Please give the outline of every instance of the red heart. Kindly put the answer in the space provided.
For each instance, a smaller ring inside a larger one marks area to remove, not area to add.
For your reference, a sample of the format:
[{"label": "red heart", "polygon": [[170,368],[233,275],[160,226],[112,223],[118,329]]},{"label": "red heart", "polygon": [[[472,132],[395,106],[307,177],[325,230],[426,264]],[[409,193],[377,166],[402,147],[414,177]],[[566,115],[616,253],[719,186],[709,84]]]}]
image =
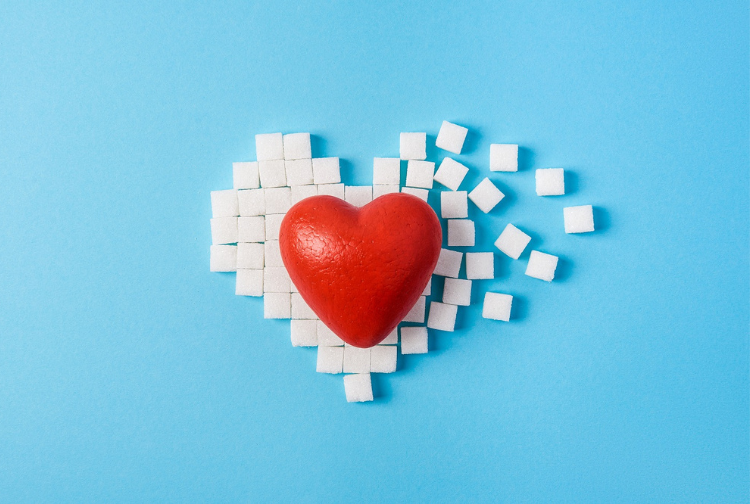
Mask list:
[{"label": "red heart", "polygon": [[280,232],[280,248],[282,259],[294,284],[310,307],[330,329],[346,342],[354,346],[366,348],[378,344],[395,328],[416,302],[426,286],[438,260],[442,241],[441,227],[435,212],[422,200],[409,194],[395,193],[382,196],[361,208],[355,207],[338,198],[327,196],[316,196],[305,199],[293,206],[282,221]]}]

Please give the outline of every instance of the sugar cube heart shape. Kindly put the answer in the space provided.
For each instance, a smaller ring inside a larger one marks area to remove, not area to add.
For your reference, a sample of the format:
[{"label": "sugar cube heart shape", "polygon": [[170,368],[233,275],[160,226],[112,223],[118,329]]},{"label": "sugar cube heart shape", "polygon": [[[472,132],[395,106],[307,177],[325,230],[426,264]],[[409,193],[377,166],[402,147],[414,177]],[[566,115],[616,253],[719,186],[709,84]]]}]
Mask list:
[{"label": "sugar cube heart shape", "polygon": [[294,284],[303,298],[324,324],[350,345],[365,348],[378,344],[397,326],[419,298],[430,278],[439,257],[442,240],[441,226],[433,209],[418,197],[403,193],[385,194],[360,209],[332,196],[315,196],[304,199],[290,209],[281,223],[279,242],[282,259]]}]

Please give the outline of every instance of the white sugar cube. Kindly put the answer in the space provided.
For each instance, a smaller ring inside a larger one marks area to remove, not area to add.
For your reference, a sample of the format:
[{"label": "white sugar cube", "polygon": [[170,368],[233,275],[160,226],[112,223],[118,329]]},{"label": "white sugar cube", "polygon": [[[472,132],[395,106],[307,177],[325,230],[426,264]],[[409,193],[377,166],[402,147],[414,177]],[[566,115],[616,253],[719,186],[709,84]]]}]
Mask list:
[{"label": "white sugar cube", "polygon": [[258,161],[277,160],[284,159],[284,154],[283,137],[281,133],[272,133],[270,134],[261,134],[255,135],[256,149],[256,156]]},{"label": "white sugar cube", "polygon": [[210,248],[210,272],[229,272],[236,271],[237,257],[237,246],[233,245],[212,245]]},{"label": "white sugar cube", "polygon": [[239,215],[238,198],[237,191],[233,189],[229,190],[211,191],[212,216],[215,218],[222,217],[234,217]]},{"label": "white sugar cube", "polygon": [[318,318],[314,311],[313,311],[299,293],[292,293],[291,297],[292,309],[292,319],[313,319],[313,320]]},{"label": "white sugar cube", "polygon": [[428,352],[428,333],[427,328],[423,326],[417,327],[401,327],[401,353],[405,355],[408,354],[423,354]]},{"label": "white sugar cube", "polygon": [[513,259],[518,259],[532,238],[513,225],[512,224],[508,224],[495,242],[494,246]]},{"label": "white sugar cube", "polygon": [[400,185],[400,158],[374,158],[373,167],[373,185]]},{"label": "white sugar cube", "polygon": [[494,172],[518,172],[518,144],[491,144],[490,149],[490,170]]},{"label": "white sugar cube", "polygon": [[264,244],[260,243],[238,243],[237,248],[237,269],[257,269],[262,270],[264,267]]},{"label": "white sugar cube", "polygon": [[297,287],[296,286],[293,281],[291,282],[290,283],[290,289],[292,293],[298,293],[299,291]]},{"label": "white sugar cube", "polygon": [[429,191],[426,189],[422,189],[409,187],[405,187],[401,189],[402,193],[410,194],[419,198],[426,202],[428,201]]},{"label": "white sugar cube", "polygon": [[436,140],[436,146],[442,149],[460,155],[468,130],[467,128],[451,123],[447,121],[443,121]]},{"label": "white sugar cube", "polygon": [[450,158],[447,157],[441,162],[440,166],[434,176],[435,181],[456,192],[469,170],[466,166]]},{"label": "white sugar cube", "polygon": [[406,182],[405,185],[409,187],[414,187],[430,189],[433,187],[434,174],[435,170],[435,162],[423,161],[409,160],[407,164]]},{"label": "white sugar cube", "polygon": [[286,214],[269,214],[265,216],[265,233],[266,241],[279,239],[279,235],[281,224]]},{"label": "white sugar cube", "polygon": [[285,160],[279,160],[259,161],[259,176],[261,186],[265,188],[276,187],[281,187],[286,185],[286,173]]},{"label": "white sugar cube", "polygon": [[559,257],[533,250],[532,249],[525,274],[531,277],[536,278],[550,282],[553,280]]},{"label": "white sugar cube", "polygon": [[238,240],[238,217],[222,217],[210,219],[212,240],[212,244],[216,245],[221,244],[227,244],[236,243]]},{"label": "white sugar cube", "polygon": [[237,269],[235,294],[242,296],[251,296],[258,297],[263,296],[263,269]]},{"label": "white sugar cube", "polygon": [[269,293],[290,293],[290,279],[288,273],[284,267],[266,267],[264,270],[264,292]]},{"label": "white sugar cube", "polygon": [[316,329],[317,325],[315,320],[295,320],[293,318],[290,324],[291,340],[293,347],[312,347],[317,346],[317,334]]},{"label": "white sugar cube", "polygon": [[259,182],[259,169],[258,162],[237,162],[233,164],[233,185],[235,189],[252,189],[260,187]]},{"label": "white sugar cube", "polygon": [[371,348],[370,357],[370,371],[373,373],[392,373],[396,371],[397,363],[397,346],[384,346],[378,345]]},{"label": "white sugar cube", "polygon": [[371,377],[369,373],[362,374],[355,374],[344,376],[344,382],[346,398],[347,402],[366,402],[373,401],[373,394],[372,390]]},{"label": "white sugar cube", "polygon": [[398,329],[394,328],[385,339],[381,341],[378,345],[397,345],[398,343]]},{"label": "white sugar cube", "polygon": [[445,281],[443,295],[443,303],[451,304],[461,306],[469,306],[471,301],[471,289],[472,281],[470,280],[451,278],[446,278]]},{"label": "white sugar cube", "polygon": [[510,318],[513,296],[501,293],[487,292],[484,299],[482,314],[482,318],[509,322]]},{"label": "white sugar cube", "polygon": [[291,207],[291,189],[288,187],[275,188],[265,189],[265,196],[266,214],[279,214],[286,213]]},{"label": "white sugar cube", "polygon": [[432,277],[431,276],[421,295],[423,296],[427,296],[431,295],[432,279]]},{"label": "white sugar cube", "polygon": [[283,135],[283,141],[284,159],[288,160],[309,159],[312,157],[311,152],[311,141],[309,133],[295,133]]},{"label": "white sugar cube", "polygon": [[249,217],[238,217],[238,242],[263,242],[265,239],[265,218],[262,216],[253,216]]},{"label": "white sugar cube", "polygon": [[400,133],[400,158],[410,160],[422,160],[426,159],[426,133],[407,133]]},{"label": "white sugar cube", "polygon": [[330,329],[321,321],[317,319],[317,328],[318,342],[319,346],[344,346],[344,342]]},{"label": "white sugar cube", "polygon": [[467,279],[494,279],[494,254],[491,252],[466,252],[466,275]]},{"label": "white sugar cube", "polygon": [[291,314],[291,302],[289,293],[275,293],[265,292],[264,297],[264,319],[289,319]]},{"label": "white sugar cube", "polygon": [[265,189],[251,189],[249,190],[241,190],[237,191],[239,206],[239,215],[244,217],[253,216],[260,216],[264,215],[266,211],[265,198]]},{"label": "white sugar cube", "polygon": [[280,251],[279,242],[280,241],[274,240],[264,242],[264,259],[266,267],[282,267],[284,266]]},{"label": "white sugar cube", "polygon": [[375,199],[386,194],[397,193],[400,191],[399,185],[395,184],[381,185],[377,184],[373,186],[373,199]]},{"label": "white sugar cube", "polygon": [[457,305],[439,303],[441,302],[432,301],[430,305],[427,327],[433,329],[450,332],[454,331],[457,312]]},{"label": "white sugar cube", "polygon": [[292,205],[294,205],[306,198],[318,195],[318,187],[315,185],[300,185],[298,186],[291,186],[291,199]]},{"label": "white sugar cube", "polygon": [[340,183],[335,183],[333,184],[325,184],[317,185],[318,191],[318,195],[326,195],[336,197],[343,200],[345,195],[344,184]]},{"label": "white sugar cube", "polygon": [[314,182],[316,185],[325,184],[337,184],[341,182],[340,167],[339,157],[329,157],[327,158],[314,158],[312,162],[314,178]]},{"label": "white sugar cube", "polygon": [[446,249],[441,249],[439,257],[433,274],[441,276],[457,278],[458,276],[463,256],[463,253]]},{"label": "white sugar cube", "polygon": [[489,212],[504,198],[504,194],[487,178],[485,178],[468,194],[468,198],[472,200],[477,206],[481,210],[485,213]]},{"label": "white sugar cube", "polygon": [[403,319],[402,322],[424,323],[425,319],[426,303],[426,296],[420,296],[416,302]]},{"label": "white sugar cube", "polygon": [[593,209],[592,205],[581,205],[583,206],[565,207],[564,210],[564,224],[566,233],[579,233],[594,232],[594,226]]},{"label": "white sugar cube", "polygon": [[286,184],[290,186],[296,186],[309,185],[313,184],[313,180],[312,159],[299,159],[295,160],[285,160],[286,178]]},{"label": "white sugar cube", "polygon": [[361,207],[364,206],[372,201],[372,186],[345,186],[345,200],[349,203],[357,207]]},{"label": "white sugar cube", "polygon": [[453,218],[464,218],[468,217],[468,206],[467,191],[441,191],[441,216],[446,219]]},{"label": "white sugar cube", "polygon": [[565,195],[564,174],[564,169],[560,168],[550,168],[548,169],[537,169],[535,174],[536,184],[536,194],[541,196]]},{"label": "white sugar cube", "polygon": [[342,373],[343,367],[343,359],[344,349],[343,347],[321,346],[319,341],[317,353],[317,357],[316,372],[323,373],[337,374]]},{"label": "white sugar cube", "polygon": [[475,230],[474,221],[466,219],[450,219],[448,222],[448,246],[474,246],[475,242]]},{"label": "white sugar cube", "polygon": [[352,346],[345,346],[344,350],[343,373],[366,373],[370,372],[370,348],[360,348]]}]

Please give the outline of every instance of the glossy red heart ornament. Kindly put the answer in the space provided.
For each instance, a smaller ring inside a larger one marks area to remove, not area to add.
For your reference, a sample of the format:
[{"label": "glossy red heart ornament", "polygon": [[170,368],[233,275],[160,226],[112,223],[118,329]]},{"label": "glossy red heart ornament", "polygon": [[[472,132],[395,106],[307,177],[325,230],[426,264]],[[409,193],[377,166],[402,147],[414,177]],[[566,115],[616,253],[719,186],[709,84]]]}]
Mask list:
[{"label": "glossy red heart ornament", "polygon": [[280,230],[280,248],[282,259],[294,284],[310,307],[330,329],[346,342],[354,346],[366,348],[381,342],[400,322],[416,302],[426,286],[438,260],[442,241],[441,225],[433,209],[418,197],[402,193],[382,195],[360,209],[338,198],[327,196],[316,196],[305,199],[293,206],[283,219]]}]

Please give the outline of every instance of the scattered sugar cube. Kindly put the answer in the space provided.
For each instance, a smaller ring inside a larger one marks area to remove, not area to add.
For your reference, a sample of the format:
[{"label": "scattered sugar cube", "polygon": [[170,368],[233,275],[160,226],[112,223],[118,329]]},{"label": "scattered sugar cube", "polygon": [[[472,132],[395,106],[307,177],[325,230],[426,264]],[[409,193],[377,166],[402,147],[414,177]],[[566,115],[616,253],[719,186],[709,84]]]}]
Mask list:
[{"label": "scattered sugar cube", "polygon": [[533,250],[532,249],[525,274],[531,277],[536,278],[550,282],[553,280],[559,257]]},{"label": "scattered sugar cube", "polygon": [[339,157],[329,157],[327,158],[314,158],[312,161],[314,178],[314,182],[316,185],[325,184],[336,184],[341,183],[340,166]]},{"label": "scattered sugar cube", "polygon": [[250,189],[259,188],[259,169],[258,162],[237,162],[233,164],[233,185],[235,189]]},{"label": "scattered sugar cube", "polygon": [[406,315],[401,322],[424,323],[425,319],[426,303],[426,296],[420,296],[414,305]]},{"label": "scattered sugar cube", "polygon": [[345,195],[344,184],[340,183],[336,183],[334,184],[325,184],[317,185],[318,191],[318,195],[326,195],[336,197],[343,200]]},{"label": "scattered sugar cube", "polygon": [[564,174],[564,169],[560,168],[551,168],[549,169],[537,169],[535,174],[536,184],[536,191],[537,195],[542,196],[565,195]]},{"label": "scattered sugar cube", "polygon": [[316,329],[317,325],[315,320],[294,320],[294,317],[290,322],[291,336],[291,342],[294,347],[312,347],[317,346],[317,334]]},{"label": "scattered sugar cube", "polygon": [[237,269],[257,269],[262,270],[264,267],[264,243],[238,243],[237,248]]},{"label": "scattered sugar cube", "polygon": [[510,321],[511,308],[513,296],[507,294],[488,292],[485,295],[482,313],[483,318],[502,321]]},{"label": "scattered sugar cube", "polygon": [[309,197],[318,195],[318,187],[315,185],[301,185],[297,186],[291,186],[291,202],[293,206],[300,201]]},{"label": "scattered sugar cube", "polygon": [[423,296],[427,296],[431,295],[432,279],[432,277],[430,277],[426,286],[421,295]]},{"label": "scattered sugar cube", "polygon": [[494,172],[518,172],[518,144],[491,144],[490,149],[490,170]]},{"label": "scattered sugar cube", "polygon": [[400,189],[398,184],[379,185],[373,185],[373,199],[375,199],[386,194],[398,193]]},{"label": "scattered sugar cube", "polygon": [[445,281],[443,295],[443,303],[462,306],[469,306],[471,299],[471,289],[472,281],[470,280],[451,278],[446,278]]},{"label": "scattered sugar cube", "polygon": [[274,133],[270,134],[261,134],[255,135],[256,147],[256,156],[259,161],[276,160],[280,160],[284,159],[284,154],[283,137],[281,133]]},{"label": "scattered sugar cube", "polygon": [[265,216],[265,233],[266,241],[279,239],[279,235],[281,224],[286,214],[269,214]]},{"label": "scattered sugar cube", "polygon": [[345,346],[344,350],[343,373],[366,373],[370,372],[370,348],[360,348],[352,346]]},{"label": "scattered sugar cube", "polygon": [[283,141],[284,159],[288,160],[309,159],[312,157],[311,152],[311,141],[309,133],[295,133],[283,135]]},{"label": "scattered sugar cube", "polygon": [[491,252],[466,252],[466,275],[467,279],[494,279],[494,254]]},{"label": "scattered sugar cube", "polygon": [[427,156],[426,153],[426,133],[402,133],[400,135],[400,158],[408,160],[425,160]]},{"label": "scattered sugar cube", "polygon": [[513,225],[512,224],[508,224],[495,242],[495,246],[501,251],[513,259],[518,259],[532,238]]},{"label": "scattered sugar cube", "polygon": [[280,187],[287,185],[285,161],[281,160],[259,161],[259,174],[261,186],[265,188]]},{"label": "scattered sugar cube", "polygon": [[458,276],[463,256],[463,253],[446,249],[441,249],[439,257],[433,274],[441,276],[457,278]]},{"label": "scattered sugar cube", "polygon": [[397,346],[384,346],[378,345],[371,348],[370,355],[370,373],[392,373],[396,371],[397,363]]},{"label": "scattered sugar cube", "polygon": [[427,328],[423,326],[417,327],[401,327],[401,353],[405,355],[408,354],[423,354],[428,352],[428,333]]},{"label": "scattered sugar cube", "polygon": [[265,196],[266,214],[282,214],[287,212],[291,207],[291,188],[287,187],[275,188],[265,189]]},{"label": "scattered sugar cube", "polygon": [[[291,314],[291,302],[289,293],[277,293],[265,292],[263,297],[264,299],[264,319],[289,319]],[[264,275],[264,284],[265,282],[265,273]]]},{"label": "scattered sugar cube", "polygon": [[[264,292],[269,293],[291,293],[290,279],[288,273],[284,267],[266,267],[264,270]],[[290,301],[290,307],[291,305],[291,299]]]},{"label": "scattered sugar cube", "polygon": [[254,216],[250,217],[238,217],[238,242],[263,242],[265,239],[265,218],[262,216]]},{"label": "scattered sugar cube", "polygon": [[394,328],[385,339],[378,344],[379,345],[394,345],[398,344],[398,329]]},{"label": "scattered sugar cube", "polygon": [[594,232],[594,226],[593,209],[592,205],[581,205],[583,206],[565,207],[564,210],[564,217],[565,233],[577,233]]},{"label": "scattered sugar cube", "polygon": [[406,182],[405,186],[431,189],[433,186],[434,175],[435,169],[435,162],[423,161],[409,160],[407,164]]},{"label": "scattered sugar cube", "polygon": [[446,150],[455,154],[460,154],[468,131],[467,128],[451,123],[447,121],[443,121],[436,140],[436,147]]},{"label": "scattered sugar cube", "polygon": [[212,218],[210,221],[211,226],[212,244],[216,245],[221,244],[227,244],[236,243],[238,240],[238,217],[222,217],[220,218]]},{"label": "scattered sugar cube", "polygon": [[371,377],[369,373],[365,373],[361,374],[353,374],[344,376],[344,382],[346,398],[347,402],[368,402],[373,400],[373,394],[372,390]]},{"label": "scattered sugar cube", "polygon": [[281,257],[280,249],[278,240],[273,240],[264,242],[264,258],[266,267],[284,267],[283,261]]},{"label": "scattered sugar cube", "polygon": [[[430,305],[427,327],[433,329],[450,332],[454,331],[458,307],[455,305],[441,303],[433,300]],[[403,332],[402,334],[402,348],[403,346]]]},{"label": "scattered sugar cube", "polygon": [[264,215],[266,211],[265,198],[265,189],[252,189],[250,190],[241,190],[237,191],[239,207],[239,215],[244,217],[255,216],[260,216]]},{"label": "scattered sugar cube", "polygon": [[373,185],[400,185],[400,158],[379,158],[375,157],[373,164]]},{"label": "scattered sugar cube", "polygon": [[344,346],[344,342],[331,330],[321,321],[317,320],[317,324],[318,346]]},{"label": "scattered sugar cube", "polygon": [[405,187],[401,189],[402,193],[410,194],[419,198],[426,202],[428,201],[429,191],[426,189],[422,189],[409,187]]},{"label": "scattered sugar cube", "polygon": [[504,194],[487,178],[485,178],[468,194],[468,198],[472,200],[477,206],[481,210],[485,213],[489,212],[504,198]]},{"label": "scattered sugar cube", "polygon": [[221,217],[234,217],[239,215],[238,198],[237,191],[233,189],[229,190],[211,191],[212,217],[216,218]]},{"label": "scattered sugar cube", "polygon": [[313,319],[313,320],[318,318],[314,311],[313,311],[299,293],[292,293],[291,297],[292,309],[292,319]]},{"label": "scattered sugar cube", "polygon": [[321,373],[340,374],[343,370],[343,359],[344,347],[322,346],[318,343],[316,372]]},{"label": "scattered sugar cube", "polygon": [[446,157],[441,163],[440,166],[434,176],[434,180],[455,192],[456,191],[465,177],[469,170],[466,166],[450,158]]},{"label": "scattered sugar cube", "polygon": [[475,230],[474,221],[467,219],[450,219],[448,222],[448,246],[474,246],[475,242]]},{"label": "scattered sugar cube", "polygon": [[349,203],[355,206],[360,207],[364,206],[372,201],[372,186],[345,186],[345,200]]},{"label": "scattered sugar cube", "polygon": [[237,269],[236,278],[236,285],[235,294],[242,296],[251,296],[258,297],[263,296],[263,269]]},{"label": "scattered sugar cube", "polygon": [[299,159],[297,160],[285,160],[286,180],[286,184],[292,186],[313,185],[312,159]]},{"label": "scattered sugar cube", "polygon": [[233,245],[212,245],[210,248],[210,272],[231,272],[236,271],[237,257],[237,246]]},{"label": "scattered sugar cube", "polygon": [[441,216],[446,219],[453,218],[464,218],[468,217],[468,206],[467,191],[441,191]]}]

